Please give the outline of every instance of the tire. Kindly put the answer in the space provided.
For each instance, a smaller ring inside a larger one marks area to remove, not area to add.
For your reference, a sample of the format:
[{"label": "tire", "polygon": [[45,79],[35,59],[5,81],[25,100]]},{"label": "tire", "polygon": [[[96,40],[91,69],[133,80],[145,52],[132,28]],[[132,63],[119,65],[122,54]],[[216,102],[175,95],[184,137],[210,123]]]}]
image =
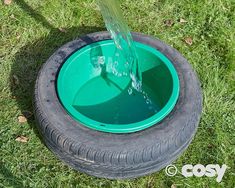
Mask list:
[{"label": "tire", "polygon": [[109,33],[105,32],[94,33],[68,43],[55,52],[43,66],[40,71],[36,82],[34,106],[38,129],[44,140],[48,148],[53,152],[64,162],[75,169],[93,176],[114,179],[119,179],[134,178],[155,172],[160,170],[177,159],[188,146],[192,140],[196,132],[199,122],[202,109],[202,97],[200,85],[196,75],[187,61],[176,50],[160,41],[139,33],[133,33],[134,40],[151,46],[157,49],[170,59],[177,71],[180,81],[180,95],[177,104],[171,113],[161,122],[145,130],[128,134],[115,134],[96,131],[85,127],[68,115],[58,99],[56,88],[56,80],[60,68],[68,57],[76,51],[88,44],[99,41],[110,39]]}]

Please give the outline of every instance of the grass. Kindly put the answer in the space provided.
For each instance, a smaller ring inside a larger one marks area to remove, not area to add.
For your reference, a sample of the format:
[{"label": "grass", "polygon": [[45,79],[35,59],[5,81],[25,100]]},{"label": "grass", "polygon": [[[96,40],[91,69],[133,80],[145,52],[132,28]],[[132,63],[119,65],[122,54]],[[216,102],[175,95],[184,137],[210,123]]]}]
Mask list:
[{"label": "grass", "polygon": [[[156,187],[165,188],[174,185],[178,187],[224,187],[231,188],[235,187],[235,82],[235,19],[234,15],[235,9],[235,2],[231,0],[204,0],[200,1],[180,0],[140,0],[136,1],[126,0],[121,1],[123,11],[132,30],[148,34],[158,38],[178,49],[189,61],[197,73],[202,84],[204,101],[203,114],[196,137],[188,149],[174,164],[179,168],[186,164],[227,164],[230,168],[226,172],[222,182],[218,184],[214,178],[185,178],[179,174],[174,177],[167,177],[164,171],[133,180],[119,181],[113,181],[91,177],[75,171],[61,163],[45,146],[42,142],[35,127],[35,121],[33,117],[29,118],[27,123],[19,123],[17,117],[25,111],[32,111],[32,97],[34,82],[38,71],[41,66],[58,47],[71,40],[85,34],[106,29],[93,0],[73,0],[33,1],[15,0],[9,6],[2,4],[0,8],[0,126],[0,187],[106,187],[149,188]],[[30,139],[27,143],[14,141],[20,134]],[[192,45],[185,44],[184,38],[191,37],[193,41]],[[164,24],[165,20],[170,20],[174,23],[171,27]],[[188,22],[183,24],[178,21],[182,17]]]}]

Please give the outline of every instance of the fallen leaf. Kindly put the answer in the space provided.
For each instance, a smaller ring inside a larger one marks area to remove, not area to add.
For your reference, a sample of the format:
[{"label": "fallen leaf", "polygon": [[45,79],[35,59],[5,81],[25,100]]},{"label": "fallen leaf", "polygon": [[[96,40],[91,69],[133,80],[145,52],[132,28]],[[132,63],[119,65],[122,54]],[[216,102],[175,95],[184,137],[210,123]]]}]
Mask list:
[{"label": "fallen leaf", "polygon": [[12,78],[13,82],[15,85],[19,85],[19,79],[17,75],[13,75]]},{"label": "fallen leaf", "polygon": [[10,18],[12,19],[16,19],[13,13],[12,15],[11,13]]},{"label": "fallen leaf", "polygon": [[177,188],[177,187],[174,183],[173,185],[172,183],[171,188]]},{"label": "fallen leaf", "polygon": [[59,28],[60,31],[64,33],[68,32],[67,31],[67,30],[63,28]]},{"label": "fallen leaf", "polygon": [[19,115],[21,116],[18,116],[18,121],[19,123],[23,123],[27,122],[27,118],[23,115]]},{"label": "fallen leaf", "polygon": [[10,5],[12,2],[12,0],[4,0],[4,4],[6,5]]},{"label": "fallen leaf", "polygon": [[33,113],[29,111],[26,110],[22,112],[22,113],[26,119],[28,119],[33,116]]},{"label": "fallen leaf", "polygon": [[165,19],[164,24],[169,27],[173,26],[174,23],[173,20],[168,19],[170,20],[166,20]]},{"label": "fallen leaf", "polygon": [[191,46],[193,43],[193,39],[190,37],[188,37],[184,39],[185,43]]},{"label": "fallen leaf", "polygon": [[214,147],[214,145],[212,144],[208,144],[208,148],[210,149]]},{"label": "fallen leaf", "polygon": [[26,143],[28,142],[29,138],[28,138],[24,136],[18,136],[15,140],[19,142]]},{"label": "fallen leaf", "polygon": [[188,22],[184,19],[182,18],[180,18],[179,22],[183,24],[186,23]]}]

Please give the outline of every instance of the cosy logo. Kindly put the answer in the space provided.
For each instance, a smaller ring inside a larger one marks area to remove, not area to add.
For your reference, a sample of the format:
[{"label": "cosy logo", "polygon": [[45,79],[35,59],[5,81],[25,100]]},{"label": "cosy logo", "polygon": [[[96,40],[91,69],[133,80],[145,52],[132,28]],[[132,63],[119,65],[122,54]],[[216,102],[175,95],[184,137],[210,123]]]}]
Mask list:
[{"label": "cosy logo", "polygon": [[[184,177],[193,177],[191,176],[202,177],[204,176],[209,177],[216,177],[216,180],[219,184],[222,180],[224,175],[227,168],[227,167],[225,164],[220,167],[220,165],[216,164],[210,164],[206,166],[202,165],[203,164],[198,164],[194,166],[190,164],[188,164],[183,166],[181,172]],[[178,170],[175,165],[170,165],[166,167],[165,171],[168,176],[173,176],[177,174]]]},{"label": "cosy logo", "polygon": [[194,176],[199,177],[207,176],[208,177],[213,177],[217,176],[216,180],[218,183],[221,182],[227,168],[227,166],[223,164],[221,168],[217,163],[216,165],[212,164],[210,164],[205,167],[204,165],[198,164],[194,166],[192,165],[186,165],[182,167],[182,175],[186,177],[190,177]]}]

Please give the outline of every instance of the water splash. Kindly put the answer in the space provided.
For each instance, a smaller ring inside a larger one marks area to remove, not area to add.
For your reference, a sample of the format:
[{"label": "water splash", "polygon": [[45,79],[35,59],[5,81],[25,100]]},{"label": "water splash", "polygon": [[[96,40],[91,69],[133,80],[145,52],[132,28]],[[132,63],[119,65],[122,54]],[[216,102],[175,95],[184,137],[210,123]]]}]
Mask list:
[{"label": "water splash", "polygon": [[[108,30],[110,32],[116,46],[116,51],[114,56],[114,60],[111,67],[113,74],[119,77],[123,76],[127,76],[129,75],[132,81],[132,87],[138,91],[141,91],[142,85],[142,74],[140,69],[140,65],[138,60],[138,56],[134,42],[132,36],[128,27],[124,20],[118,1],[119,0],[97,0],[97,2]],[[122,55],[126,60],[126,62],[118,61]]]}]

